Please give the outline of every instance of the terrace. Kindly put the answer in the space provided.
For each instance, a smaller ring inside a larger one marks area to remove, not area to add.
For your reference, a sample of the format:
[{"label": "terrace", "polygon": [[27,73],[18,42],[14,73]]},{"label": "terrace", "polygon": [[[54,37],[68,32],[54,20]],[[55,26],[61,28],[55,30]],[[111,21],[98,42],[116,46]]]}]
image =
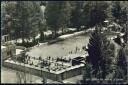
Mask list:
[{"label": "terrace", "polygon": [[[79,57],[77,53],[76,55],[77,57],[73,58],[71,58],[67,57],[69,58],[64,57],[66,58],[60,57],[61,58],[56,57],[58,58],[52,58],[48,57],[45,59],[39,59],[32,57],[27,57],[26,61],[25,62],[25,63],[17,61],[15,61],[10,58],[6,60],[5,61],[5,65],[8,67],[15,69],[20,71],[24,71],[28,73],[30,73],[34,75],[39,76],[41,77],[43,73],[44,74],[48,77],[47,78],[52,80],[59,81],[76,76],[82,74],[82,70],[84,67],[84,63],[85,55],[79,55]],[[78,58],[79,58],[79,61],[80,62],[82,63],[73,62],[72,61]],[[69,56],[73,56],[74,54],[73,55],[69,55]]]},{"label": "terrace", "polygon": [[[83,55],[85,54],[69,54],[69,55],[62,57],[54,57],[56,58],[50,57],[50,56],[43,59],[41,57],[37,58],[28,56],[27,57],[25,61],[25,64],[27,64],[31,66],[40,68],[41,69],[47,70],[49,72],[54,72],[55,73],[59,71],[65,71],[63,70],[67,69],[71,68],[71,70],[74,66],[79,65],[83,63],[84,63],[85,57],[89,54]],[[22,57],[21,55],[20,57]]]}]

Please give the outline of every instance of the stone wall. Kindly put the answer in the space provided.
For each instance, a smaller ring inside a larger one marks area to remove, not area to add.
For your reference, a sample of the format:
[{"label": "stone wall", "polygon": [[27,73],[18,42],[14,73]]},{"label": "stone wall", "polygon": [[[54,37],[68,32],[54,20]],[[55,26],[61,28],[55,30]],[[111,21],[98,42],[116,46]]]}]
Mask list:
[{"label": "stone wall", "polygon": [[69,70],[63,72],[58,74],[46,71],[41,71],[41,69],[36,69],[29,66],[29,68],[27,65],[27,67],[23,65],[19,65],[15,63],[8,62],[4,62],[3,65],[4,66],[8,68],[20,71],[24,72],[24,69],[26,73],[31,73],[29,74],[35,75],[40,77],[45,76],[47,78],[52,80],[61,82],[62,80],[73,77],[74,76],[76,76],[82,74],[82,73],[84,66],[81,66],[81,67]]}]

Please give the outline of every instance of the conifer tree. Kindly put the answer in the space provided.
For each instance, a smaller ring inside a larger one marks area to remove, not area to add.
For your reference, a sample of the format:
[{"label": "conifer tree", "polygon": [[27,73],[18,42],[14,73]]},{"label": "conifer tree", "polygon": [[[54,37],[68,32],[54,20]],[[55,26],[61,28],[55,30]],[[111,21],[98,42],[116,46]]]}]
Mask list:
[{"label": "conifer tree", "polygon": [[71,6],[69,2],[70,1],[64,1],[62,2],[61,2],[60,15],[58,20],[59,22],[60,28],[62,29],[62,33],[63,35],[64,31],[70,23],[71,11]]},{"label": "conifer tree", "polygon": [[61,28],[62,30],[62,35],[65,27],[66,28],[68,26],[70,19],[70,13],[71,15],[70,11],[71,11],[70,5],[68,1],[64,1],[60,2],[56,1],[52,2],[54,1],[51,1],[47,3],[46,10],[46,21],[47,25],[51,28],[49,29],[52,30],[55,38],[56,36],[57,38],[57,30],[58,32]]},{"label": "conifer tree", "polygon": [[37,35],[39,27],[39,23],[41,16],[39,14],[40,9],[40,5],[36,2],[27,1],[23,2],[25,1],[16,1],[15,8],[15,12],[13,14],[14,21],[13,22],[13,26],[15,31],[13,32],[15,32],[15,36],[20,35],[18,36],[22,38],[22,42],[24,43],[25,42],[24,38],[25,39],[29,40],[31,38],[35,39],[36,34]]},{"label": "conifer tree", "polygon": [[98,24],[102,24],[103,22],[107,17],[107,11],[106,10],[108,7],[109,6],[108,3],[107,4],[104,0],[103,2],[96,1],[92,2],[87,2],[84,7],[83,12],[83,20],[84,24],[88,27],[90,27],[94,26]]},{"label": "conifer tree", "polygon": [[126,77],[127,73],[127,60],[124,48],[121,48],[119,51],[117,61],[117,66],[121,71],[122,69],[122,77]]},{"label": "conifer tree", "polygon": [[51,1],[47,3],[46,10],[46,22],[50,29],[50,31],[51,29],[53,33],[52,33],[54,37],[57,37],[57,32],[59,29],[59,25],[60,27],[59,22],[58,20],[60,16],[60,12],[61,2],[53,1]]},{"label": "conifer tree", "polygon": [[79,1],[75,2],[75,8],[72,10],[71,23],[73,27],[77,28],[77,31],[79,31],[82,24],[83,24],[82,21],[82,12],[83,2],[80,1],[78,2]]},{"label": "conifer tree", "polygon": [[121,6],[120,1],[115,1],[114,3],[113,1],[112,10],[112,14],[115,19],[114,22],[115,20],[118,24],[119,22],[119,21],[121,18]]},{"label": "conifer tree", "polygon": [[103,79],[105,79],[108,73],[110,72],[111,68],[112,59],[114,56],[113,50],[111,48],[110,50],[110,45],[111,45],[109,41],[107,40],[106,35],[105,33],[101,33],[100,29],[102,28],[98,27],[94,28],[96,29],[92,34],[90,40],[89,39],[88,50],[88,55],[89,53],[88,62],[90,62],[92,65],[93,70],[94,68],[94,74],[96,74],[95,77],[98,73],[100,68],[102,72],[101,71],[102,75],[101,73]]},{"label": "conifer tree", "polygon": [[88,63],[85,64],[85,70],[84,68],[85,71],[83,77],[83,83],[87,83],[91,82],[92,78],[92,73],[93,69],[92,71],[92,65]]}]

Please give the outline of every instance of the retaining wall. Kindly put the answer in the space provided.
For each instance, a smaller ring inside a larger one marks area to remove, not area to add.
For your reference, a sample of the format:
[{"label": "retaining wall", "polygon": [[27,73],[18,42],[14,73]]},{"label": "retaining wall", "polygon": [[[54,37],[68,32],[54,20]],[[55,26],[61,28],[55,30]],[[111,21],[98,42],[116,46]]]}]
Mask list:
[{"label": "retaining wall", "polygon": [[40,68],[39,70],[39,66],[37,69],[32,67],[33,66],[24,66],[23,64],[19,65],[17,63],[5,62],[4,61],[3,66],[4,66],[8,68],[20,71],[24,72],[25,71],[27,73],[31,73],[29,74],[35,75],[41,77],[42,77],[42,75],[49,79],[56,81],[59,81],[60,82],[65,79],[70,78],[74,76],[75,76],[79,75],[83,73],[84,66],[83,66],[76,68],[72,69],[59,73],[55,73],[41,70]]}]

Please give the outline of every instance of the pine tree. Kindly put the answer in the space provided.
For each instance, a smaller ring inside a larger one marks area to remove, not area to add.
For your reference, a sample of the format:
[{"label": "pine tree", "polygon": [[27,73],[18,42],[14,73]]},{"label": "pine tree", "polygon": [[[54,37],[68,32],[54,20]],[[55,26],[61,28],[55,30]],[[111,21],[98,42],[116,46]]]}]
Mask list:
[{"label": "pine tree", "polygon": [[35,39],[36,34],[37,36],[38,31],[40,18],[41,16],[39,14],[40,8],[40,4],[39,6],[38,2],[25,1],[26,2],[22,1],[17,1],[14,6],[16,7],[13,9],[15,11],[12,13],[13,17],[13,22],[12,20],[14,32],[14,36],[17,38],[21,37],[22,39],[23,44],[25,41],[24,39],[26,38],[28,40],[31,38]]},{"label": "pine tree", "polygon": [[124,74],[123,75],[123,70],[121,69],[117,66],[114,67],[117,69],[114,69],[114,72],[112,76],[112,83],[115,83],[119,80],[117,79],[122,79],[122,78]]},{"label": "pine tree", "polygon": [[87,27],[91,26],[89,25],[90,17],[90,12],[92,8],[91,6],[91,2],[87,1],[84,6],[83,8],[82,17],[83,18],[82,21],[85,26]]},{"label": "pine tree", "polygon": [[122,8],[121,12],[121,16],[120,23],[122,24],[126,24],[127,20],[127,12],[128,14],[127,9],[126,7],[124,8]]},{"label": "pine tree", "polygon": [[84,21],[82,22],[86,22],[84,24],[88,26],[86,27],[91,27],[97,25],[98,24],[102,24],[103,22],[107,17],[107,12],[106,14],[107,11],[106,10],[108,7],[108,3],[104,2],[106,1],[102,2],[96,1],[94,2],[88,2],[84,7],[83,16],[84,20],[83,18]]},{"label": "pine tree", "polygon": [[53,1],[51,1],[47,3],[46,10],[46,22],[50,29],[51,30],[52,30],[54,38],[55,37],[57,37],[57,32],[59,29],[59,25],[60,27],[59,22],[59,20],[58,20],[60,16],[60,12],[61,2]]},{"label": "pine tree", "polygon": [[112,14],[114,17],[116,22],[120,20],[121,16],[121,8],[120,1],[115,1],[114,3],[113,1]]},{"label": "pine tree", "polygon": [[47,24],[50,28],[50,31],[51,29],[54,33],[54,37],[57,37],[57,31],[61,29],[62,29],[62,35],[65,27],[66,28],[69,24],[70,16],[71,12],[70,14],[71,9],[70,5],[68,1],[56,2],[58,1],[54,2],[56,1],[52,2],[48,2],[46,8],[46,20]]},{"label": "pine tree", "polygon": [[123,37],[124,40],[127,45],[128,41],[128,21],[125,25],[125,35]]},{"label": "pine tree", "polygon": [[92,70],[93,72],[91,64],[87,63],[85,65],[85,70],[84,68],[85,71],[83,77],[83,83],[91,83],[92,77]]},{"label": "pine tree", "polygon": [[75,4],[75,9],[72,10],[71,23],[73,27],[77,28],[77,31],[79,31],[82,24],[83,24],[82,21],[82,12],[83,2],[78,1],[80,2],[76,1]]},{"label": "pine tree", "polygon": [[111,12],[112,6],[112,2],[108,3],[109,6],[108,7],[106,10],[107,16],[106,20],[109,20],[109,22],[114,21],[114,17],[112,15],[112,10]]},{"label": "pine tree", "polygon": [[[30,29],[31,29],[31,31],[29,35],[33,38],[33,40],[35,41],[35,38],[39,32],[40,27],[42,26],[42,21],[44,21],[42,20],[42,14],[41,14],[40,3],[39,2],[29,2],[33,4],[30,6],[31,9],[30,10],[32,11],[30,12],[31,14],[29,14],[30,15],[30,18],[29,19],[31,19],[31,21],[30,21]],[[40,26],[41,25],[41,26]]]},{"label": "pine tree", "polygon": [[11,40],[13,32],[14,31],[13,26],[13,16],[14,10],[12,9],[15,9],[14,4],[14,2],[4,2],[3,5],[4,6],[3,9],[4,14],[3,17],[2,21],[3,23],[2,24],[4,32],[4,34],[8,34],[10,37]]},{"label": "pine tree", "polygon": [[60,27],[62,29],[62,33],[63,35],[64,31],[69,24],[70,23],[71,11],[71,7],[69,1],[65,1],[61,2],[60,15],[58,20]]},{"label": "pine tree", "polygon": [[110,71],[111,70],[111,66],[113,55],[114,57],[113,51],[114,50],[110,49],[110,45],[111,45],[109,41],[107,40],[106,35],[105,33],[101,33],[100,29],[101,29],[100,27],[96,27],[96,30],[93,32],[89,41],[88,48],[88,55],[89,53],[88,62],[89,62],[91,63],[94,70],[94,74],[98,75],[97,74],[100,68],[102,72],[102,74],[101,74],[103,79],[105,79],[107,75]]},{"label": "pine tree", "polygon": [[13,35],[14,37],[15,40],[16,38],[16,42],[17,44],[17,39],[20,38],[21,38],[21,28],[20,27],[21,25],[19,21],[20,21],[19,15],[18,11],[19,13],[18,3],[15,3],[15,8],[13,9],[14,11],[12,15],[13,15],[13,19],[12,24],[13,22],[13,27],[12,27],[14,31]]},{"label": "pine tree", "polygon": [[1,34],[4,35],[4,31],[5,21],[5,16],[6,12],[5,7],[5,2],[1,2]]},{"label": "pine tree", "polygon": [[[15,32],[17,32],[17,30],[19,31],[19,34],[22,39],[22,43],[25,43],[25,40],[24,40],[25,38],[28,37],[27,33],[28,33],[28,28],[29,28],[28,26],[30,25],[28,24],[27,19],[28,19],[28,11],[27,10],[29,9],[27,7],[29,6],[27,5],[28,4],[28,2],[18,1],[16,2],[16,12],[18,13],[16,14],[17,16],[15,16],[16,19],[17,21],[13,22],[19,24],[17,25],[18,27],[16,27],[16,31]],[[18,28],[18,29],[17,28]],[[17,33],[16,34],[17,34]],[[16,36],[16,35],[15,36]]]},{"label": "pine tree", "polygon": [[122,76],[121,74],[122,78],[125,78],[127,74],[127,62],[126,58],[127,60],[124,48],[121,48],[119,51],[117,61],[117,66],[121,71],[122,69]]}]

